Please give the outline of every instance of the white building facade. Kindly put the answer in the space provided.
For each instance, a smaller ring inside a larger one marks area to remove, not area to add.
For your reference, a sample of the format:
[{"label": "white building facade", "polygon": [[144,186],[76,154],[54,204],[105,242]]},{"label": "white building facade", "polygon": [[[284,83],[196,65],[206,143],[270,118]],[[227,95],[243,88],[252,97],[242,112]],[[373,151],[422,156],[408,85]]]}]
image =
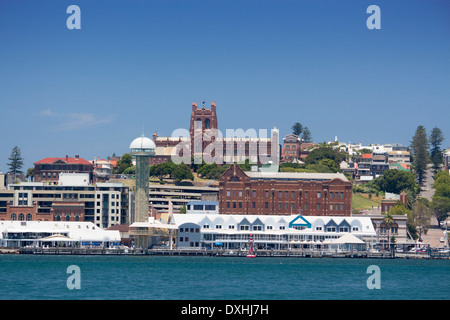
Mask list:
[{"label": "white building facade", "polygon": [[376,239],[376,234],[370,217],[344,217],[322,216],[309,216],[293,215],[289,216],[255,215],[184,214],[173,214],[174,222],[178,228],[177,248],[211,248],[219,245],[225,249],[243,249],[248,248],[249,238],[253,237],[255,248],[268,250],[303,249],[316,249],[349,234],[365,242],[367,248],[371,247]]},{"label": "white building facade", "polygon": [[119,245],[121,240],[119,231],[115,230],[104,230],[89,222],[73,222],[39,221],[0,221],[0,247],[28,247],[63,246],[85,247],[86,246],[110,247]]}]

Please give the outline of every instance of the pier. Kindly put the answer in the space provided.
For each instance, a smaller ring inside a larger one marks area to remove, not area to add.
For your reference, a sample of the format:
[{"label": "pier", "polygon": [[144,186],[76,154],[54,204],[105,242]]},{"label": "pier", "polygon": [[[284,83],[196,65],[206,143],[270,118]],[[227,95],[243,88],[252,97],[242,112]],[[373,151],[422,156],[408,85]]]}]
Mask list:
[{"label": "pier", "polygon": [[[73,247],[50,247],[46,248],[36,247],[25,247],[21,248],[0,248],[0,254],[22,254],[45,255],[139,255],[182,256],[205,256],[228,257],[246,257],[249,250],[238,250],[195,248],[178,248],[172,249],[161,247],[144,250],[139,248],[125,248]],[[381,252],[359,251],[342,251],[338,252],[330,251],[311,250],[256,250],[256,257],[271,257],[314,258],[350,258],[393,259],[450,259],[449,253],[444,254],[430,253],[395,253],[387,251]]]}]

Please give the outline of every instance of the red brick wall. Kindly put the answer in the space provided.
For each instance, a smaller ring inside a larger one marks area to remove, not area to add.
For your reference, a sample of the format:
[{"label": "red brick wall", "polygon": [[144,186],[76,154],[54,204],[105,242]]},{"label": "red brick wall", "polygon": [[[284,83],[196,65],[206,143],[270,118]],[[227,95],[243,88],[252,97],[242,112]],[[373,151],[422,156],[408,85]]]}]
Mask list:
[{"label": "red brick wall", "polygon": [[[320,216],[324,215],[339,216],[350,216],[352,211],[352,191],[350,182],[337,179],[319,182],[297,180],[299,181],[265,180],[252,180],[237,166],[231,166],[239,168],[236,171],[237,178],[233,179],[231,172],[234,170],[229,170],[219,179],[219,214],[246,214],[285,215],[296,214]],[[320,198],[318,198],[318,192],[320,192]]]}]

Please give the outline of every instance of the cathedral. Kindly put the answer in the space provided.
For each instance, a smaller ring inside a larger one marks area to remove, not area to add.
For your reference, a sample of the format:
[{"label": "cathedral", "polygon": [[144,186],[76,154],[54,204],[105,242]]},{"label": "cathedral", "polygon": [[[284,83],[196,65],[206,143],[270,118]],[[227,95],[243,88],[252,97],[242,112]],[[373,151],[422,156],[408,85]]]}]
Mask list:
[{"label": "cathedral", "polygon": [[189,131],[181,129],[174,131],[171,137],[159,137],[155,132],[153,135],[153,140],[156,146],[155,152],[155,156],[150,159],[152,165],[166,162],[171,160],[175,163],[183,162],[189,164],[193,161],[195,163],[202,164],[202,159],[207,163],[216,163],[219,165],[237,163],[243,163],[248,159],[251,164],[279,164],[279,143],[278,138],[279,132],[277,128],[272,129],[269,133],[265,130],[248,129],[244,131],[241,129],[227,129],[224,133],[219,130],[216,104],[212,101],[210,109],[206,108],[204,104],[200,107],[193,101]]}]

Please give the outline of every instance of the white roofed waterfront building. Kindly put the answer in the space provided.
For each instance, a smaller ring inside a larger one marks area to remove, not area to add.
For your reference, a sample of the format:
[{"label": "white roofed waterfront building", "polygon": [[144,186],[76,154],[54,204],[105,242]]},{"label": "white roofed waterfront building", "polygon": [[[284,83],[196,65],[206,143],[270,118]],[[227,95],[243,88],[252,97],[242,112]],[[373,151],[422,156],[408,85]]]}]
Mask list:
[{"label": "white roofed waterfront building", "polygon": [[121,240],[119,231],[115,230],[105,230],[90,222],[73,222],[51,221],[0,221],[0,247],[32,247],[55,246],[77,247],[88,246],[111,247],[119,244]]},{"label": "white roofed waterfront building", "polygon": [[[173,214],[174,222],[178,229],[177,248],[211,248],[218,244],[225,249],[239,250],[247,248],[250,235],[254,240],[255,249],[265,250],[310,249],[330,248],[332,244],[342,245],[349,242],[358,246],[360,250],[365,250],[375,244],[376,234],[371,219],[367,217],[310,216],[292,215],[249,215],[195,214]],[[341,238],[346,235],[351,235],[352,237]]]}]

